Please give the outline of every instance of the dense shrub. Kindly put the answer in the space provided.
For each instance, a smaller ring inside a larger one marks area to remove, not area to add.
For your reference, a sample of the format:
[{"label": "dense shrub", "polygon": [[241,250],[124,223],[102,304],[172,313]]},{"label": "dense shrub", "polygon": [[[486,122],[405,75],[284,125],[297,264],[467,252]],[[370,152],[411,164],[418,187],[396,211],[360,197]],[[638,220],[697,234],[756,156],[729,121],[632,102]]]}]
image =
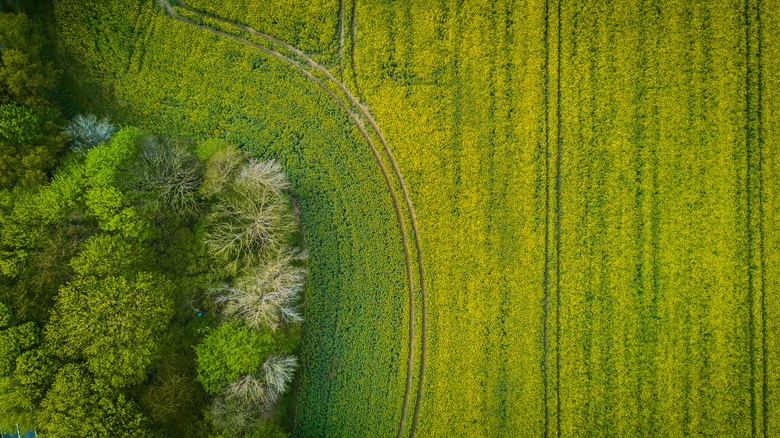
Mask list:
[{"label": "dense shrub", "polygon": [[244,374],[250,374],[256,372],[261,365],[263,360],[274,347],[274,338],[269,330],[253,330],[234,319],[221,325],[206,336],[202,343],[196,346],[198,379],[206,390],[214,394],[219,393],[227,383],[235,380]]},{"label": "dense shrub", "polygon": [[123,276],[110,276],[103,278],[82,275],[61,288],[56,305],[52,310],[51,321],[45,332],[46,341],[54,347],[57,354],[65,360],[85,361],[88,368],[94,375],[105,380],[115,387],[125,387],[143,380],[147,368],[156,356],[157,338],[167,325],[172,315],[171,292],[172,285],[168,281],[153,274],[142,272],[128,279]]}]

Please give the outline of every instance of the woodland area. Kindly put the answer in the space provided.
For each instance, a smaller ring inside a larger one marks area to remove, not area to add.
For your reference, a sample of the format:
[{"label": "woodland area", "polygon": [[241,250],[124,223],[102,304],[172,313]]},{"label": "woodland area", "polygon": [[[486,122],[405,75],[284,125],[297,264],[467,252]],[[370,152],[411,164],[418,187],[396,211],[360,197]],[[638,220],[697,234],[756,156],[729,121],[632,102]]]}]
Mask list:
[{"label": "woodland area", "polygon": [[275,161],[259,161],[220,139],[191,142],[161,137],[141,127],[115,126],[109,118],[86,114],[64,115],[74,104],[64,100],[63,72],[54,64],[42,11],[8,3],[0,14],[0,350],[0,427],[3,431],[34,430],[46,437],[249,436],[286,436],[283,426],[287,394],[296,369],[302,318],[299,308],[306,272],[306,254],[300,250],[302,236],[283,171]]}]

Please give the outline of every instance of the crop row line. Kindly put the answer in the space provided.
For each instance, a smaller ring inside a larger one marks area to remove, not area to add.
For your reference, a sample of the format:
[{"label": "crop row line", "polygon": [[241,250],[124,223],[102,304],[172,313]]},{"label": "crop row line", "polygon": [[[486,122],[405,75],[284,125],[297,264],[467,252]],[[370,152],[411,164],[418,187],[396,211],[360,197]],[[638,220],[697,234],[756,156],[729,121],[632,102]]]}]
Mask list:
[{"label": "crop row line", "polygon": [[763,142],[762,133],[763,129],[762,104],[763,77],[762,49],[763,32],[762,34],[761,2],[757,4],[756,18],[757,36],[758,36],[756,57],[758,62],[757,83],[758,130],[757,135],[758,154],[759,196],[759,237],[761,245],[760,250],[761,288],[762,352],[762,406],[763,414],[762,419],[764,436],[768,436],[769,430],[769,398],[767,356],[768,356],[766,331],[767,321],[765,283],[765,268],[764,257],[765,253],[763,200]]},{"label": "crop row line", "polygon": [[[348,107],[338,95],[298,62],[276,51],[236,35],[196,23],[182,16],[170,5],[160,0],[161,7],[173,18],[199,28],[234,40],[240,43],[257,49],[291,65],[326,92],[349,116],[359,130],[369,146],[383,176],[393,203],[399,225],[407,272],[407,284],[409,291],[409,356],[407,364],[407,378],[398,437],[403,435],[412,381],[414,358],[414,300],[413,277],[411,270],[410,254],[403,217],[389,175],[377,150],[362,122]],[[179,6],[188,11],[204,17],[228,24],[279,46],[293,53],[306,61],[310,67],[324,74],[330,82],[337,86],[366,119],[379,139],[392,166],[409,213],[417,255],[418,272],[422,299],[420,372],[413,420],[409,436],[414,437],[420,410],[425,368],[427,328],[427,320],[426,295],[422,254],[415,214],[409,195],[396,161],[375,120],[364,105],[359,102],[345,86],[328,71],[298,49],[276,38],[259,32],[252,28],[201,12],[179,1]]]},{"label": "crop row line", "polygon": [[557,70],[556,80],[557,94],[556,111],[557,121],[556,144],[557,148],[556,159],[556,204],[555,208],[556,212],[555,236],[556,242],[556,413],[557,437],[561,438],[561,406],[560,387],[561,351],[560,347],[561,325],[561,292],[560,288],[561,280],[561,267],[560,263],[561,247],[561,165],[562,142],[561,131],[562,126],[561,105],[561,41],[562,35],[561,31],[562,27],[561,12],[561,0],[558,0],[556,15],[557,21],[557,60],[556,64]]},{"label": "crop row line", "polygon": [[550,0],[545,0],[544,5],[544,189],[545,193],[544,238],[544,277],[541,282],[544,293],[542,300],[542,380],[544,388],[544,437],[549,438],[549,416],[547,370],[548,366],[547,359],[547,302],[549,298],[550,246],[550,114],[548,110],[550,106],[549,92],[550,88]]},{"label": "crop row line", "polygon": [[[550,294],[550,258],[555,256],[555,335],[555,373],[556,378],[554,390],[556,395],[555,406],[556,436],[561,437],[561,412],[560,379],[561,360],[560,347],[561,268],[560,264],[561,244],[561,157],[562,150],[561,83],[561,0],[557,1],[556,20],[556,58],[555,108],[556,125],[555,152],[554,213],[551,211],[550,176],[551,165],[550,160],[550,37],[550,0],[546,0],[545,5],[544,47],[545,51],[544,70],[545,143],[545,255],[543,285],[543,335],[543,356],[542,360],[544,395],[544,438],[550,437],[550,426],[549,422],[550,410],[549,392],[551,385],[549,381],[549,372],[551,368],[549,353],[550,345],[549,339],[551,335],[548,331]],[[554,255],[551,254],[550,241],[550,214],[555,215],[554,232],[553,238],[555,242]]]}]

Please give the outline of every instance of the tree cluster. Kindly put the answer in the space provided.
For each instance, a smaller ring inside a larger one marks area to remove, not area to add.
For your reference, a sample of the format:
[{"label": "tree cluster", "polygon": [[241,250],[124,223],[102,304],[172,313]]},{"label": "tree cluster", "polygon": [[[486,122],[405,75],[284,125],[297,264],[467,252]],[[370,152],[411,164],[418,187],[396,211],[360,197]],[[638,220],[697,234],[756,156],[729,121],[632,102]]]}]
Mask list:
[{"label": "tree cluster", "polygon": [[60,73],[51,62],[47,62],[45,41],[39,24],[30,19],[23,13],[12,13],[0,12],[0,189],[9,188],[17,184],[33,185],[43,183],[56,164],[64,147],[65,135],[60,132],[61,112],[53,101],[52,96]]},{"label": "tree cluster", "polygon": [[209,417],[217,430],[229,436],[250,435],[265,427],[261,417],[270,415],[281,395],[287,390],[298,362],[293,354],[297,345],[297,334],[293,326],[303,320],[297,304],[305,278],[305,254],[291,247],[293,236],[298,227],[287,190],[288,184],[279,164],[273,161],[262,162],[248,157],[231,146],[206,143],[200,149],[200,155],[207,159],[202,193],[209,200],[210,209],[206,216],[205,246],[225,271],[228,281],[211,289],[212,299],[227,321],[212,332],[196,348],[199,380],[210,393],[217,394],[210,404]]}]

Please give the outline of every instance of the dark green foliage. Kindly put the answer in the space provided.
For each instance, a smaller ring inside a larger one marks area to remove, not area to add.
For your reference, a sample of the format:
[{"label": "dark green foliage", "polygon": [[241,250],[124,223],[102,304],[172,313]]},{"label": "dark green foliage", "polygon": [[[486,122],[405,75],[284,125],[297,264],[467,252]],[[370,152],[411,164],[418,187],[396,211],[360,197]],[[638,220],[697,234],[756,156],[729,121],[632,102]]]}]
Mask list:
[{"label": "dark green foliage", "polygon": [[8,188],[18,183],[27,184],[36,184],[44,182],[49,171],[53,168],[64,145],[65,138],[59,127],[61,120],[60,111],[50,101],[50,96],[57,81],[59,73],[52,64],[44,59],[44,41],[41,30],[23,13],[16,14],[0,12],[0,108],[0,188]]},{"label": "dark green foliage", "polygon": [[28,387],[23,380],[16,377],[17,372],[22,371],[18,374],[25,374],[29,368],[26,360],[37,350],[32,349],[39,343],[39,332],[36,326],[30,322],[14,326],[10,308],[0,303],[0,424],[19,424],[26,428],[34,425],[30,409],[38,393],[35,386]]},{"label": "dark green foliage", "polygon": [[2,48],[0,55],[0,104],[14,103],[31,108],[35,108],[49,105],[49,95],[56,83],[59,73],[51,62],[46,61],[44,51],[45,39],[39,25],[31,20],[23,13],[10,13],[0,12],[0,41]]}]

